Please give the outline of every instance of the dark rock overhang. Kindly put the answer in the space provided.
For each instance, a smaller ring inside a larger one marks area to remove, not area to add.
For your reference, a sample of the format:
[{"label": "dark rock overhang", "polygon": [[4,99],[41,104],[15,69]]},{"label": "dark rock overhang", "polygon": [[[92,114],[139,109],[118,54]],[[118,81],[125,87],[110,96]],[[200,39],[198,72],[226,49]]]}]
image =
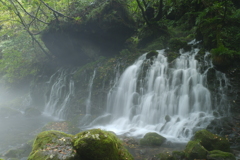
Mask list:
[{"label": "dark rock overhang", "polygon": [[51,22],[51,23],[42,35],[42,39],[46,46],[56,58],[63,62],[68,63],[79,65],[84,64],[90,61],[99,56],[111,56],[119,53],[119,52],[124,46],[125,42],[134,32],[135,28],[135,24],[133,20],[126,9],[123,2],[111,0],[113,1],[109,1],[103,2],[99,4],[95,4],[95,6],[91,6],[91,10],[86,13],[86,11],[75,16],[81,17],[81,20],[70,20],[66,21],[56,20]]}]

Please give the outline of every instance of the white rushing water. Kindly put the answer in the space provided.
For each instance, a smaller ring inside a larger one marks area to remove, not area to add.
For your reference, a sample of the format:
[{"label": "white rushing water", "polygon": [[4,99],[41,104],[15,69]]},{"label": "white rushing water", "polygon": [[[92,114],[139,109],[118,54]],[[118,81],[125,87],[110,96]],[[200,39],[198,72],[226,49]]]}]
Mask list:
[{"label": "white rushing water", "polygon": [[70,77],[71,72],[68,71],[70,70],[65,69],[61,69],[51,76],[49,81],[47,82],[50,90],[49,91],[49,95],[46,97],[48,98],[46,102],[44,110],[44,114],[54,117],[57,119],[64,119],[68,113],[68,106],[67,106],[71,99],[74,95],[74,82]]},{"label": "white rushing water", "polygon": [[91,115],[91,101],[92,89],[93,81],[95,77],[96,73],[96,70],[94,70],[93,74],[89,81],[88,90],[89,92],[88,97],[86,101],[86,115]]},{"label": "white rushing water", "polygon": [[[206,73],[200,73],[200,66],[195,58],[195,54],[200,50],[196,49],[190,52],[184,53],[172,63],[170,65],[164,55],[164,50],[159,51],[158,57],[153,60],[146,60],[146,55],[141,56],[135,63],[127,68],[121,76],[116,86],[110,90],[108,97],[106,118],[111,114],[111,119],[107,125],[103,125],[93,126],[100,128],[113,131],[118,134],[128,134],[132,136],[141,136],[148,132],[152,131],[157,132],[171,140],[184,142],[190,139],[194,131],[205,128],[213,117],[210,91],[207,89],[206,78]],[[99,118],[103,118],[106,116],[102,116]]]}]

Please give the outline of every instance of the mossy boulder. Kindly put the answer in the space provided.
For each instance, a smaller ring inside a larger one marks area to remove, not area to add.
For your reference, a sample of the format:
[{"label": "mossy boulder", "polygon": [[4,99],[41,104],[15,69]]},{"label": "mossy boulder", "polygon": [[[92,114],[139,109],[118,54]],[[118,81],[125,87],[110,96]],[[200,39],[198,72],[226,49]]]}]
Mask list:
[{"label": "mossy boulder", "polygon": [[235,156],[231,153],[227,152],[225,152],[218,150],[212,150],[214,151],[210,151],[207,157],[208,160],[236,160]]},{"label": "mossy boulder", "polygon": [[103,131],[99,129],[93,129],[91,130],[82,132],[78,134],[74,137],[74,148],[76,149],[77,153],[80,157],[80,159],[87,160],[124,160],[128,159],[129,160],[133,160],[133,158],[130,154],[123,146],[121,142],[116,136],[113,132]]},{"label": "mossy boulder", "polygon": [[73,135],[62,133],[64,132],[54,131],[45,131],[38,134],[38,135],[35,140],[33,146],[32,152],[31,152],[29,158],[28,156],[28,160],[41,160],[45,159],[62,160],[62,159],[67,160],[71,160],[78,159],[78,157],[72,145],[72,141]]},{"label": "mossy boulder", "polygon": [[193,159],[206,159],[208,152],[199,142],[200,141],[189,141],[187,145],[186,146],[185,151],[185,155],[187,158],[192,160]]},{"label": "mossy boulder", "polygon": [[150,132],[144,135],[144,136],[140,141],[140,145],[145,146],[160,146],[165,142],[166,138],[154,132]]},{"label": "mossy boulder", "polygon": [[114,133],[100,130],[101,129],[95,129],[86,131],[79,133],[75,136],[61,132],[57,131],[46,131],[39,133],[34,142],[32,151],[29,156],[27,160],[43,160],[47,159],[58,160],[105,160],[133,160],[133,158],[127,150],[123,146],[120,140],[116,137]]},{"label": "mossy boulder", "polygon": [[40,116],[41,115],[41,111],[40,111],[36,108],[30,107],[32,108],[28,108],[24,111],[24,115],[27,117],[33,117]]},{"label": "mossy boulder", "polygon": [[199,141],[199,142],[203,147],[209,151],[215,150],[219,150],[227,152],[231,151],[230,150],[230,145],[228,140],[224,137],[219,136],[214,134],[210,132],[205,129],[198,131],[194,134],[193,140]]}]

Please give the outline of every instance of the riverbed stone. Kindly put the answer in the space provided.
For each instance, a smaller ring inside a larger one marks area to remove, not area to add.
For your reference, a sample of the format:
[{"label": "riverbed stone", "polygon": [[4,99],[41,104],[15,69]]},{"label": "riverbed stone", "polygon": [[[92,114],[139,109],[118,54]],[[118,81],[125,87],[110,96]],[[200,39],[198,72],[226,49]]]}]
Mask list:
[{"label": "riverbed stone", "polygon": [[206,150],[210,151],[215,150],[219,150],[227,152],[231,151],[230,150],[230,145],[228,140],[224,137],[219,136],[214,134],[210,132],[205,129],[199,131],[197,131],[194,136],[192,140],[199,141],[199,142]]},{"label": "riverbed stone", "polygon": [[140,145],[145,146],[161,146],[166,140],[166,138],[162,136],[157,133],[153,132],[150,132],[144,135],[144,136],[140,141]]}]

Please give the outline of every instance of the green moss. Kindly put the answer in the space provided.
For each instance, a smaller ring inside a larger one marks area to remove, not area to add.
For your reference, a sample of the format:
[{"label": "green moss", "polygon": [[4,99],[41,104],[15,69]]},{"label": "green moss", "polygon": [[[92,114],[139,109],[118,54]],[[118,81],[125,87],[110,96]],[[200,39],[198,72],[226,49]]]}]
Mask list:
[{"label": "green moss", "polygon": [[191,50],[191,48],[187,43],[187,41],[183,40],[180,38],[171,38],[169,41],[169,46],[170,50],[177,52],[181,49],[183,48],[186,52],[187,51]]},{"label": "green moss", "polygon": [[76,159],[78,158],[76,154],[76,152],[72,146],[72,135],[66,134],[62,132],[56,131],[46,131],[39,133],[35,140],[33,146],[32,152],[31,152],[29,157],[28,160],[43,160],[48,159],[59,160],[63,159],[68,160]]},{"label": "green moss", "polygon": [[145,135],[140,141],[140,145],[147,146],[161,146],[162,144],[166,139],[166,138],[154,132],[150,132],[146,134]]},{"label": "green moss", "polygon": [[43,149],[46,145],[47,144],[56,142],[57,140],[63,137],[68,137],[72,138],[72,135],[63,133],[64,132],[54,131],[46,131],[39,133],[34,142],[33,147],[33,151],[40,149]]},{"label": "green moss", "polygon": [[158,158],[160,158],[160,160],[175,160],[177,159],[170,154],[171,153],[165,152],[166,153],[161,153],[155,156]]},{"label": "green moss", "polygon": [[173,157],[178,160],[180,159],[184,159],[185,155],[186,154],[182,151],[173,151],[172,154]]},{"label": "green moss", "polygon": [[187,158],[192,160],[193,159],[206,159],[208,151],[198,142],[200,141],[189,141],[185,149],[185,155]]},{"label": "green moss", "polygon": [[170,63],[175,60],[175,59],[179,57],[180,54],[177,52],[172,52],[168,50],[169,51],[166,51],[167,54],[166,55],[168,59],[169,64]]},{"label": "green moss", "polygon": [[93,129],[91,130],[82,132],[78,134],[74,137],[74,147],[75,147],[78,154],[79,156],[80,154],[80,159],[89,160],[124,160],[128,159],[129,160],[133,160],[133,158],[129,153],[123,146],[120,140],[111,132],[103,131],[99,129]]},{"label": "green moss", "polygon": [[157,57],[158,53],[158,52],[154,50],[149,52],[148,52],[146,56],[146,59],[150,59],[154,57]]},{"label": "green moss", "polygon": [[231,151],[230,150],[230,145],[227,139],[223,137],[221,137],[217,135],[213,134],[205,129],[203,130],[201,130],[195,133],[193,140],[198,140],[202,146],[208,150],[209,151],[215,150],[219,150],[227,152]]},{"label": "green moss", "polygon": [[236,160],[235,156],[231,153],[227,152],[225,152],[218,150],[212,150],[214,151],[210,151],[208,156],[208,160],[214,160],[218,159],[221,160],[219,159],[224,160]]}]

